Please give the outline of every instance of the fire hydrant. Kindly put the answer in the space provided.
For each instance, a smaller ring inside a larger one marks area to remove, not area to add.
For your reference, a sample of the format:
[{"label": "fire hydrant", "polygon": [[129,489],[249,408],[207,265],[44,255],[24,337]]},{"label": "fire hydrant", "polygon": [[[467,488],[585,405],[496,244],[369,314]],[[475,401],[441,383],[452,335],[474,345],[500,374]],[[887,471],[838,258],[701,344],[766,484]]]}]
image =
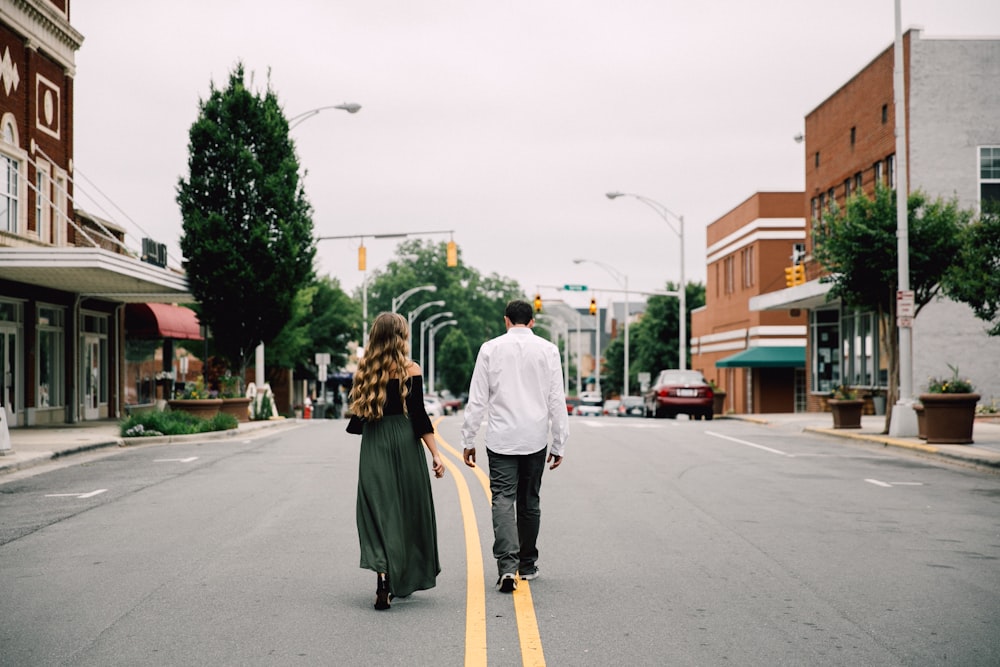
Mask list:
[{"label": "fire hydrant", "polygon": [[304,407],[304,418],[307,419],[311,419],[312,411],[312,405],[307,403]]}]

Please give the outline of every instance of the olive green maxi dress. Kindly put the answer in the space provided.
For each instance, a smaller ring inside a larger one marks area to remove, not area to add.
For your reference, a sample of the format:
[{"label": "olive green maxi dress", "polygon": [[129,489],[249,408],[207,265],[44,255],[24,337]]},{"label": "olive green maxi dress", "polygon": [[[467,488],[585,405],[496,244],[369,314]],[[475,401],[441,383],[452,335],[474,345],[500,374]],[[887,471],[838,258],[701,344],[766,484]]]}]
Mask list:
[{"label": "olive green maxi dress", "polygon": [[396,597],[405,597],[415,591],[433,588],[440,570],[434,504],[422,435],[434,432],[424,406],[422,380],[419,375],[408,378],[407,410],[404,415],[398,379],[389,381],[382,419],[370,422],[352,416],[347,431],[362,434],[356,512],[361,555],[359,567],[388,574],[390,593]]}]

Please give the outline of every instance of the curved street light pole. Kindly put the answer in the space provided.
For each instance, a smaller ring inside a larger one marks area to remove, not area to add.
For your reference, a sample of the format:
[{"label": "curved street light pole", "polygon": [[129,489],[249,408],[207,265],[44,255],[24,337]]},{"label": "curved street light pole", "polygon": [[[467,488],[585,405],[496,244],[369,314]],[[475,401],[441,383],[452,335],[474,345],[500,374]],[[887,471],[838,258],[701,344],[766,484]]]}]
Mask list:
[{"label": "curved street light pole", "polygon": [[398,312],[398,309],[406,299],[420,291],[425,291],[436,292],[437,288],[436,285],[424,285],[412,288],[393,298],[392,301],[391,311],[394,313]]},{"label": "curved street light pole", "polygon": [[435,335],[438,330],[447,326],[456,325],[458,321],[453,319],[442,322],[431,327],[429,334],[429,344],[430,348],[428,382],[429,380],[428,392],[433,392],[435,383]]},{"label": "curved street light pole", "polygon": [[418,317],[421,312],[430,307],[440,306],[444,306],[446,302],[443,300],[437,300],[435,301],[425,302],[408,313],[407,318],[410,331],[411,340],[412,338],[413,321]]},{"label": "curved street light pole", "polygon": [[630,303],[628,281],[628,276],[622,272],[607,264],[598,260],[584,259],[573,259],[574,263],[578,264],[583,263],[590,263],[595,264],[606,270],[619,284],[623,286],[625,292],[624,313],[624,353],[623,396],[629,396],[630,365],[629,346],[630,346],[629,335]]},{"label": "curved street light pole", "polygon": [[[684,246],[684,217],[675,213],[659,202],[640,195],[615,191],[606,193],[607,197],[612,200],[625,196],[635,198],[655,211],[667,224],[670,229],[679,236],[680,252],[680,286],[678,290],[679,308],[679,368],[684,371],[687,367],[687,331],[686,292]],[[674,226],[668,215],[678,220],[678,228]]]},{"label": "curved street light pole", "polygon": [[447,312],[437,313],[427,318],[421,323],[420,330],[420,365],[425,366],[427,361],[425,353],[426,351],[425,344],[425,332],[433,323],[433,322],[442,318],[452,317],[454,313],[448,310]]},{"label": "curved street light pole", "polygon": [[361,109],[361,105],[354,103],[344,103],[337,105],[330,105],[317,108],[301,113],[287,119],[290,130],[303,122],[325,110],[334,109],[343,110],[352,114],[356,113]]}]

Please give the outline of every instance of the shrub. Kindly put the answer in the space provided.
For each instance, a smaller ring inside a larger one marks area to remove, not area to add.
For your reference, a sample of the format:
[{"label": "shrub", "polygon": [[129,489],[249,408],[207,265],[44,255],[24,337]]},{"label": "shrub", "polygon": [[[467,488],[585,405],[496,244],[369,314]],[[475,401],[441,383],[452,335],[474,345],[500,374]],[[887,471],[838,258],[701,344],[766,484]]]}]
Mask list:
[{"label": "shrub", "polygon": [[184,435],[233,429],[238,428],[238,420],[231,415],[221,413],[208,420],[201,419],[183,411],[171,411],[169,412],[154,412],[138,415],[134,415],[120,422],[120,433],[122,437],[145,437],[161,435]]}]

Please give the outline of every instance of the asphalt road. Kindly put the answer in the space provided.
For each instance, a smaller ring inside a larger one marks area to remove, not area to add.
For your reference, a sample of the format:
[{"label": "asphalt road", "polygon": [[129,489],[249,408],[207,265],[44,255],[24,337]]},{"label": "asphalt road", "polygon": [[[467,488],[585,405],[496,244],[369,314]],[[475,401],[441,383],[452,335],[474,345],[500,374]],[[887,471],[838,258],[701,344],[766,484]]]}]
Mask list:
[{"label": "asphalt road", "polygon": [[458,462],[460,416],[438,425],[450,472],[433,482],[443,571],[434,590],[416,593],[387,612],[373,611],[374,575],[359,568],[354,512],[358,439],[343,432],[345,422],[309,421],[289,430],[263,431],[247,440],[144,446],[67,459],[65,467],[0,482],[0,665],[524,665],[1000,665],[1000,475],[912,457],[901,451],[770,429],[747,422],[574,418],[564,465],[544,477],[540,577],[511,596],[497,594],[488,501],[480,478]]}]

